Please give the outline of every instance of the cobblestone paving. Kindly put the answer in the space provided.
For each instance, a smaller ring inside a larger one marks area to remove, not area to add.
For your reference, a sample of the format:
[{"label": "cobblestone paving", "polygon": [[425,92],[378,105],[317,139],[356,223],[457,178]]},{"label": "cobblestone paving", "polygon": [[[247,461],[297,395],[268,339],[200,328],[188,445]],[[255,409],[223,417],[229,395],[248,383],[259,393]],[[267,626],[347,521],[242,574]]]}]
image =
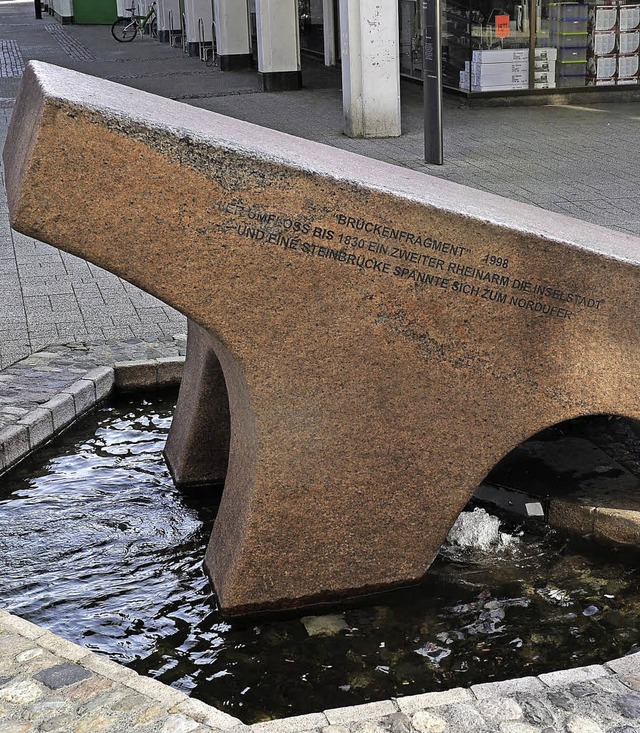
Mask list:
[{"label": "cobblestone paving", "polygon": [[171,337],[140,339],[130,339],[122,341],[93,341],[63,345],[52,345],[23,359],[0,372],[0,436],[3,429],[20,421],[26,414],[47,402],[93,369],[103,366],[111,367],[117,362],[146,361],[157,359],[184,356],[186,351],[186,336],[179,333]]},{"label": "cobblestone paving", "polygon": [[25,63],[16,40],[0,40],[0,77],[21,77],[25,67]]},{"label": "cobblestone paving", "polygon": [[239,720],[197,701],[178,691],[146,678],[16,617],[0,610],[0,733],[93,733],[99,731],[114,733],[213,733],[250,731]]},{"label": "cobblestone paving", "polygon": [[70,58],[81,61],[90,61],[95,60],[95,55],[75,37],[64,29],[62,26],[56,23],[52,23],[44,25],[44,29],[53,36],[63,50]]},{"label": "cobblestone paving", "polygon": [[313,733],[640,733],[640,653],[606,663],[518,679],[353,706],[245,726],[237,719],[121,666],[5,612],[0,610],[0,733],[87,732],[102,731],[114,733]]}]

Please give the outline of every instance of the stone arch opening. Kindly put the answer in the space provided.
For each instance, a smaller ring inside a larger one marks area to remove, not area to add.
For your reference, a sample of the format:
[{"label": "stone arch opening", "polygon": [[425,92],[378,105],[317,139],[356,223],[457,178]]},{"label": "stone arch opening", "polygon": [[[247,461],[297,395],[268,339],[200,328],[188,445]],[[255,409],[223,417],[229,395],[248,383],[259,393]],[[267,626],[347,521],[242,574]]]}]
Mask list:
[{"label": "stone arch opening", "polygon": [[640,546],[640,421],[622,415],[601,413],[577,417],[554,424],[535,433],[514,447],[496,463],[479,485],[474,498],[526,516],[541,515],[557,528],[607,543]]}]

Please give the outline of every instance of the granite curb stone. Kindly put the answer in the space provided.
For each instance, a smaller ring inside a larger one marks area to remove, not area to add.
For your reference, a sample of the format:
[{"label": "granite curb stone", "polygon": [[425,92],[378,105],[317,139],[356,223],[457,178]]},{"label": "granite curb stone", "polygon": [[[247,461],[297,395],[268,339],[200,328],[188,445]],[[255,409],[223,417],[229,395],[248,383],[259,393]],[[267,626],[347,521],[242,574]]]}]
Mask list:
[{"label": "granite curb stone", "polygon": [[[0,382],[0,397],[4,393],[14,396],[18,405],[22,404],[24,411],[16,422],[0,428],[0,473],[10,468],[29,454],[33,450],[49,440],[117,389],[125,392],[174,386],[180,383],[185,356],[172,355],[143,360],[118,361],[110,365],[91,365],[83,374],[44,401],[37,403],[30,401],[31,392],[24,398],[24,393],[1,389],[7,382]],[[10,368],[14,371],[37,364],[40,369],[46,359],[59,359],[60,354],[44,351],[23,360]],[[20,402],[21,397],[27,401]],[[68,370],[67,375],[74,373]]]}]

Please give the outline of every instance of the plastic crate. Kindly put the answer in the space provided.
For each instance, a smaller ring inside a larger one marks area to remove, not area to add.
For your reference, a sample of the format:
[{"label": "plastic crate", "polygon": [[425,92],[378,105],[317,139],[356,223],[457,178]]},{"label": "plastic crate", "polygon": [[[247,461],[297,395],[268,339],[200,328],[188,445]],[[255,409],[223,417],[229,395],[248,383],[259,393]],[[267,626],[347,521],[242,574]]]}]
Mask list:
[{"label": "plastic crate", "polygon": [[558,88],[577,87],[582,87],[586,86],[586,75],[569,75],[567,76],[558,76],[556,80],[556,84]]},{"label": "plastic crate", "polygon": [[586,76],[587,70],[587,61],[561,61],[559,60],[556,65],[556,69],[557,77],[578,76]]},{"label": "plastic crate", "polygon": [[576,34],[559,34],[551,36],[553,43],[558,49],[558,57],[560,57],[560,49],[586,49],[588,45],[588,33],[578,33]]},{"label": "plastic crate", "polygon": [[548,3],[547,8],[548,16],[551,17],[563,20],[578,19],[587,18],[588,9],[587,5],[580,3]]},{"label": "plastic crate", "polygon": [[586,17],[579,20],[562,20],[554,18],[550,18],[549,27],[551,34],[563,34],[586,33],[588,29],[588,25]]},{"label": "plastic crate", "polygon": [[558,48],[558,62],[586,62],[587,58],[587,47],[583,47],[579,48]]}]

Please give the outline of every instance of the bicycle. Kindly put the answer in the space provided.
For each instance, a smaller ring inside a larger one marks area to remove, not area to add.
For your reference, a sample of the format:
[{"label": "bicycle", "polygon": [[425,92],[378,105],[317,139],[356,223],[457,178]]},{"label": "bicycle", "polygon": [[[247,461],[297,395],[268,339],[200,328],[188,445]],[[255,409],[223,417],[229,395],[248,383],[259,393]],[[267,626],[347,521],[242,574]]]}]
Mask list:
[{"label": "bicycle", "polygon": [[132,42],[139,32],[144,32],[148,25],[151,37],[157,38],[157,23],[155,7],[157,3],[153,2],[147,15],[138,15],[134,13],[134,8],[127,8],[127,12],[131,13],[130,18],[118,18],[113,24],[110,31],[117,42]]}]

